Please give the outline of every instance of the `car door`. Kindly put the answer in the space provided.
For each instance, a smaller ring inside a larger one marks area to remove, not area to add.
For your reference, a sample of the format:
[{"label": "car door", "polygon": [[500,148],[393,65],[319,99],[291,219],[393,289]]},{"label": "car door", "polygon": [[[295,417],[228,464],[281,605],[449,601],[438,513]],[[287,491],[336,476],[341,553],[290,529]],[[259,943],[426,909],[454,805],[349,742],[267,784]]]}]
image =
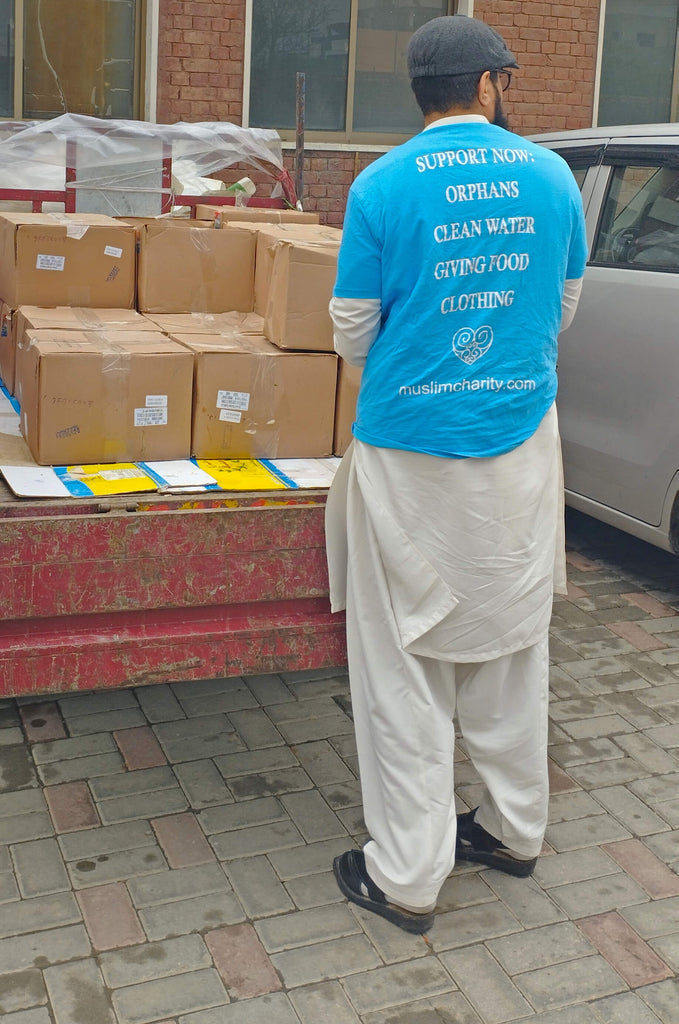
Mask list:
[{"label": "car door", "polygon": [[564,457],[566,491],[654,526],[659,524],[670,482],[679,467],[679,176],[679,139],[611,141],[593,178],[587,204],[588,235],[591,240],[590,255],[578,311],[571,327],[560,337],[558,405]]}]

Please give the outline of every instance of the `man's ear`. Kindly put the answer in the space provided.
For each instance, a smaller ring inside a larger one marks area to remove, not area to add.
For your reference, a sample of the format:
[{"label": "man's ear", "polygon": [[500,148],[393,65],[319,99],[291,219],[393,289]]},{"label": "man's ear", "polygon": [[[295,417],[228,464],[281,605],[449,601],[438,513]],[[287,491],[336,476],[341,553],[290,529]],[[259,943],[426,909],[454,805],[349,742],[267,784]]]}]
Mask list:
[{"label": "man's ear", "polygon": [[[484,71],[480,78],[477,89],[477,98],[484,114],[489,114],[494,108],[497,98],[497,92],[492,80],[490,71]],[[492,120],[492,116],[488,119]]]}]

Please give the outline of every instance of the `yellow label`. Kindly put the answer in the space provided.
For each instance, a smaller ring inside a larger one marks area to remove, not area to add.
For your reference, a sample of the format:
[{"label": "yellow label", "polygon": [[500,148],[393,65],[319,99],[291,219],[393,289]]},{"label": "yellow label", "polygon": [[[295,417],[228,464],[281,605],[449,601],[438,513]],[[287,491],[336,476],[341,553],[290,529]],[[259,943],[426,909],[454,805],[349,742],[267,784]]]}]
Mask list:
[{"label": "yellow label", "polygon": [[67,467],[67,475],[62,478],[68,487],[68,480],[76,481],[89,489],[94,496],[100,496],[157,490],[157,484],[139,466],[132,464],[117,463],[115,464],[96,464]]},{"label": "yellow label", "polygon": [[224,490],[258,490],[285,489],[285,484],[266,468],[260,461],[251,459],[205,460],[197,459],[197,465],[215,479],[220,488]]}]

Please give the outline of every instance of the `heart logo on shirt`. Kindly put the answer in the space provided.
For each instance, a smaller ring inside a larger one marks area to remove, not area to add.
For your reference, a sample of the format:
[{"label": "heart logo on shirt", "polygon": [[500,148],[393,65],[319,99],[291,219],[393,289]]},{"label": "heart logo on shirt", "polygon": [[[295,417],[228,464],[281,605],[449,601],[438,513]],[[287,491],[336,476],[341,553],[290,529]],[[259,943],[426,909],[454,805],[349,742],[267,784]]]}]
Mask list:
[{"label": "heart logo on shirt", "polygon": [[485,325],[475,330],[468,327],[459,329],[455,334],[452,341],[453,353],[467,365],[471,365],[484,355],[492,345],[493,339],[493,332],[491,327]]}]

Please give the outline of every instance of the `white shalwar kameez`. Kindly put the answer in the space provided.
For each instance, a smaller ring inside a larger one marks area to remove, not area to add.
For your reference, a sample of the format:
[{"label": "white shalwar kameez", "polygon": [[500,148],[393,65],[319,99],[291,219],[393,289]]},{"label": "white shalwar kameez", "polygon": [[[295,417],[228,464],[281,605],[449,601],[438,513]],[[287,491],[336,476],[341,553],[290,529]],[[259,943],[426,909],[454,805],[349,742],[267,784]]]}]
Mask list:
[{"label": "white shalwar kameez", "polygon": [[547,820],[548,784],[547,768],[548,630],[554,589],[565,592],[562,471],[556,411],[552,406],[534,435],[509,453],[485,459],[456,459],[372,446],[355,440],[342,462],[328,498],[326,529],[333,612],[346,608],[348,656],[365,819],[370,838],[363,851],[369,876],[393,901],[417,911],[431,907],[454,864],[456,831],[453,760],[455,713],[469,754],[487,789],[475,820],[513,851],[530,859],[539,853]]}]

